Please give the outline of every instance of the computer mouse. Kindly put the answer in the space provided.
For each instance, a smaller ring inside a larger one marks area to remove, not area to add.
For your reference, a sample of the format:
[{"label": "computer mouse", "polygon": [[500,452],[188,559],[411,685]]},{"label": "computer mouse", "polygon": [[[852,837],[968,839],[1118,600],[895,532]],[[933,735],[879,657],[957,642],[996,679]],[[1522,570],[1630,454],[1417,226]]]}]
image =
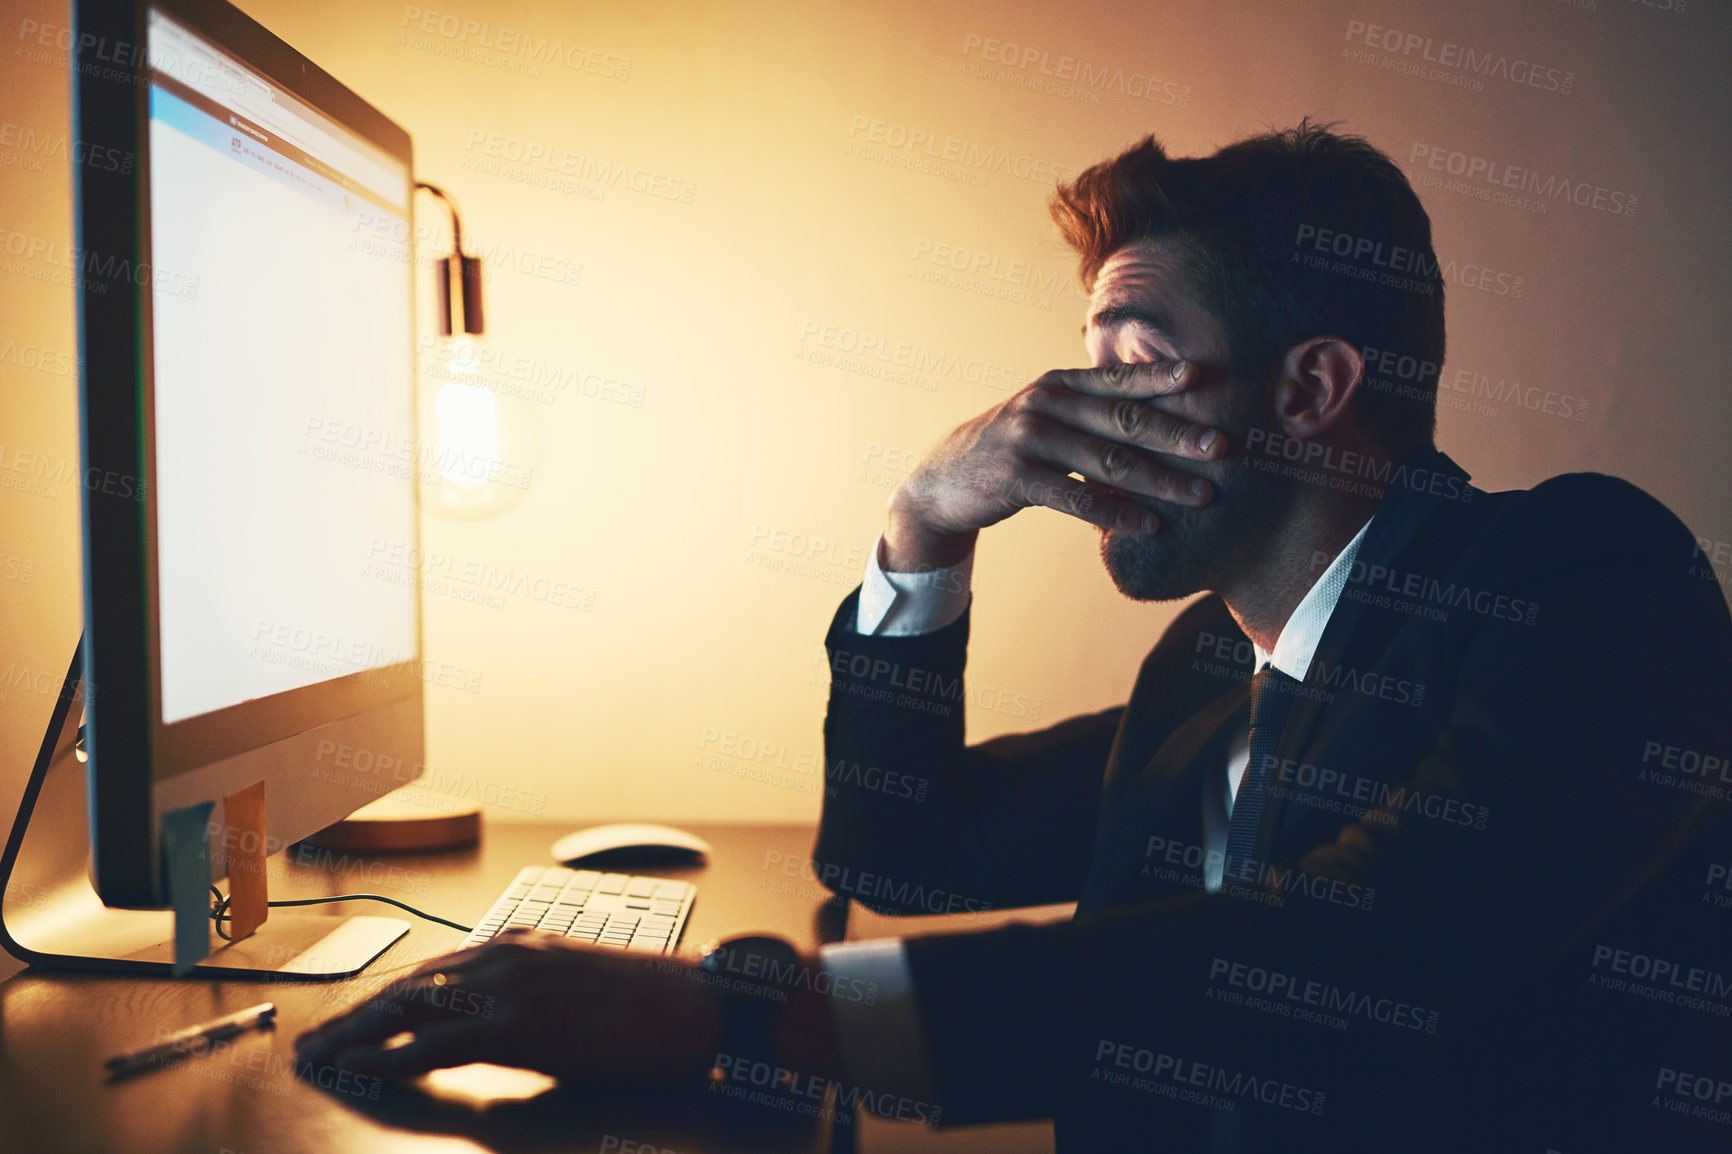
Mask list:
[{"label": "computer mouse", "polygon": [[552,844],[552,857],[563,863],[593,862],[690,864],[703,861],[710,851],[710,845],[702,838],[674,827],[650,823],[619,823],[592,827],[569,834]]}]

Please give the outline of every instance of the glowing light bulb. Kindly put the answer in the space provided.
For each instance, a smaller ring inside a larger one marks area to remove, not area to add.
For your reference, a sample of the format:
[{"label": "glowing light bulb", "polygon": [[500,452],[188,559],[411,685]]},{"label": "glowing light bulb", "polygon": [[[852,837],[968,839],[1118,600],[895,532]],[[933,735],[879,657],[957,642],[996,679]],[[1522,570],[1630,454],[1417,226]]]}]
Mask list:
[{"label": "glowing light bulb", "polygon": [[417,458],[423,508],[436,514],[461,519],[487,518],[519,503],[527,492],[539,466],[542,441],[540,417],[533,406],[500,387],[506,383],[480,347],[484,338],[463,334],[430,343],[421,359],[422,386],[418,424],[424,432]]},{"label": "glowing light bulb", "polygon": [[439,388],[435,399],[438,443],[438,464],[443,477],[462,488],[475,488],[487,483],[501,468],[496,400],[492,390],[472,384],[448,383]]}]

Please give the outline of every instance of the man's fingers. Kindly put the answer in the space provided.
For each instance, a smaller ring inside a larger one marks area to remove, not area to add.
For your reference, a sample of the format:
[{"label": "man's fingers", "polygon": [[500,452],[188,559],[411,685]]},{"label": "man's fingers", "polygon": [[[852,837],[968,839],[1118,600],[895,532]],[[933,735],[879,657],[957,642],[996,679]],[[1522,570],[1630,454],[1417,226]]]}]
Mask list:
[{"label": "man's fingers", "polygon": [[316,1063],[326,1060],[333,1053],[358,1046],[377,1046],[396,1034],[416,1028],[449,1012],[454,991],[464,988],[412,978],[387,987],[358,1007],[297,1038],[295,1043],[297,1054],[303,1060]]},{"label": "man's fingers", "polygon": [[412,1077],[431,1070],[481,1061],[510,1060],[511,1055],[501,1052],[500,1035],[494,1023],[481,1020],[459,1020],[428,1025],[416,1030],[406,1045],[383,1049],[382,1044],[359,1045],[334,1052],[331,1056],[332,1063],[357,1074],[396,1079]]},{"label": "man's fingers", "polygon": [[295,1043],[297,1058],[316,1065],[325,1062],[335,1053],[360,1045],[379,1045],[392,1036],[420,1024],[421,1016],[412,1012],[413,1003],[406,1000],[381,998],[370,1002],[316,1030],[298,1037]]},{"label": "man's fingers", "polygon": [[1030,506],[1042,506],[1062,512],[1099,527],[1137,533],[1156,532],[1160,526],[1160,516],[1106,487],[1075,479],[1057,471],[1035,467],[1028,469],[1012,483],[1012,498]]},{"label": "man's fingers", "polygon": [[1081,393],[1107,397],[1148,398],[1182,392],[1196,384],[1199,374],[1195,362],[1159,359],[1149,362],[1119,363],[1093,368],[1049,370],[1035,384],[1057,384]]},{"label": "man's fingers", "polygon": [[1212,487],[1206,479],[1167,469],[1141,450],[1119,442],[1085,434],[1057,421],[1040,422],[1036,430],[1024,434],[1019,449],[1023,456],[1066,473],[1078,473],[1087,479],[1132,494],[1156,498],[1178,504],[1196,506],[1207,504],[1212,497]]},{"label": "man's fingers", "polygon": [[1084,432],[1154,452],[1200,460],[1216,459],[1225,453],[1226,437],[1220,432],[1134,398],[1096,396],[1062,388],[1030,388],[1019,398],[1022,407]]},{"label": "man's fingers", "polygon": [[428,960],[419,964],[410,974],[410,978],[424,978],[443,973],[453,976],[462,975],[472,982],[475,972],[492,969],[501,959],[522,956],[554,944],[565,945],[559,935],[539,930],[511,926],[487,942]]},{"label": "man's fingers", "polygon": [[477,965],[485,961],[489,955],[489,948],[496,940],[428,960],[418,965],[409,975],[410,979],[427,978],[440,973],[452,975],[473,970]]}]

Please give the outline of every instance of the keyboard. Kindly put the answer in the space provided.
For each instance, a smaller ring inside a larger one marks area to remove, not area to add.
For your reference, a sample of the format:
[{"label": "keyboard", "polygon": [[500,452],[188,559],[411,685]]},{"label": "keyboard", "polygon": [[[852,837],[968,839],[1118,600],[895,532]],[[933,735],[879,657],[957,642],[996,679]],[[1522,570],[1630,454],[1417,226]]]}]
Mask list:
[{"label": "keyboard", "polygon": [[530,866],[521,871],[463,943],[464,948],[483,944],[506,929],[523,927],[556,933],[570,939],[625,951],[669,954],[678,943],[695,897],[696,888],[685,881],[572,868]]}]

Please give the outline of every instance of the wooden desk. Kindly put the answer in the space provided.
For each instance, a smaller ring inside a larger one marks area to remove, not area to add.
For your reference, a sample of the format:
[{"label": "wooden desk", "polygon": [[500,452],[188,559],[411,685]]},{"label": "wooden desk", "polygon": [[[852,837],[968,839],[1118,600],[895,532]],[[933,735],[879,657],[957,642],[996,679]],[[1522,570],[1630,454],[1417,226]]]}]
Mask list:
[{"label": "wooden desk", "polygon": [[[574,1088],[541,1092],[546,1080],[511,1078],[528,1098],[481,1103],[410,1087],[387,1087],[376,1097],[335,1082],[323,1089],[292,1073],[292,1040],[299,1032],[377,993],[423,960],[457,947],[462,933],[403,914],[413,929],[356,979],[316,984],[111,977],[23,970],[0,985],[0,1151],[19,1154],[151,1151],[246,1154],[429,1151],[621,1151],[627,1140],[682,1154],[716,1151],[826,1150],[828,1128],[760,1106],[735,1108],[719,1119],[716,1096]],[[480,848],[450,854],[360,858],[333,853],[299,865],[293,848],[269,863],[272,898],[374,891],[471,925],[525,864],[552,864],[547,847],[570,823],[488,824]],[[636,870],[692,880],[700,889],[679,952],[689,955],[725,935],[756,930],[778,933],[806,951],[818,945],[826,891],[777,868],[785,861],[805,861],[813,844],[810,826],[692,826],[716,848],[707,867]],[[151,1043],[156,1028],[192,1025],[266,1000],[279,1004],[278,1028],[237,1037],[225,1050],[107,1085],[100,1068],[105,1057]],[[394,914],[390,906],[360,902],[311,907],[335,917],[350,913]]]}]

